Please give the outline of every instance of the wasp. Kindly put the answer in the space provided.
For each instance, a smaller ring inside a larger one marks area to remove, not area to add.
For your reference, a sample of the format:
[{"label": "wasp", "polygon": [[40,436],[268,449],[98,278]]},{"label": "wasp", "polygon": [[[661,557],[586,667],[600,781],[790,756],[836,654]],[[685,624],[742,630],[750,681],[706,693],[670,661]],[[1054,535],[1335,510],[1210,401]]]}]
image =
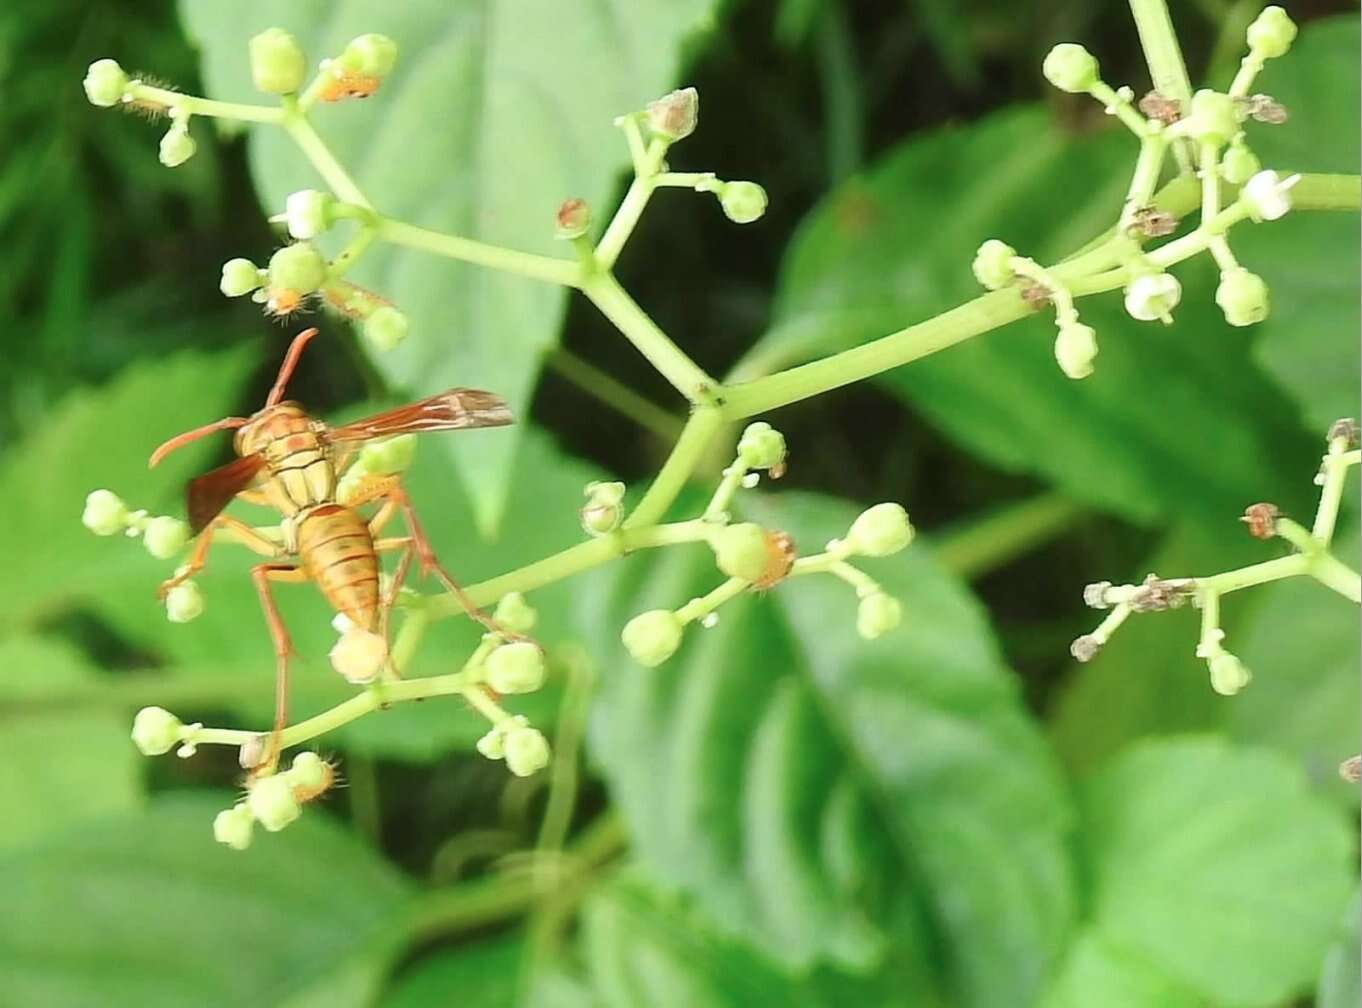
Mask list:
[{"label": "wasp", "polygon": [[[331,607],[354,629],[377,636],[386,660],[387,619],[415,556],[423,574],[436,576],[474,618],[493,630],[502,630],[473,604],[439,563],[397,475],[365,475],[343,503],[338,498],[338,481],[366,441],[405,433],[498,427],[514,422],[506,403],[493,393],[461,387],[346,424],[332,427],[310,416],[300,404],[284,399],[285,389],[305,348],[319,330],[309,328],[293,339],[263,407],[249,417],[227,417],[168,439],[151,454],[149,465],[154,466],[175,449],[217,431],[234,430],[234,460],[189,481],[185,490],[188,521],[196,539],[188,562],[158,588],[160,597],[204,568],[214,536],[226,534],[267,559],[250,569],[273,643],[276,660],[275,715],[270,740],[254,768],[267,773],[278,760],[279,738],[287,719],[288,659],[293,646],[272,594],[273,584],[313,582]],[[280,512],[280,541],[265,535],[243,522],[221,512],[236,498]],[[379,553],[398,552],[398,564],[386,588],[380,588]],[[385,538],[381,532],[400,512],[407,534]],[[357,508],[378,502],[376,514],[366,520]]]}]

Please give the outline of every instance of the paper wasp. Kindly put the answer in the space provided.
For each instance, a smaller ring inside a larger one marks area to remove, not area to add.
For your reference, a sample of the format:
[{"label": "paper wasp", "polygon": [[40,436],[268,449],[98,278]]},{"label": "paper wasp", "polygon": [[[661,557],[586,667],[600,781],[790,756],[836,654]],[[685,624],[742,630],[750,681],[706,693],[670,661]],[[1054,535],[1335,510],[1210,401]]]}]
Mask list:
[{"label": "paper wasp", "polygon": [[[288,658],[292,643],[271,593],[271,582],[314,582],[328,602],[356,631],[377,635],[386,661],[387,618],[415,555],[423,574],[432,574],[462,601],[469,614],[492,629],[500,629],[476,608],[438,562],[397,476],[366,475],[342,504],[337,498],[338,479],[367,440],[407,433],[503,426],[513,421],[505,402],[495,394],[461,387],[335,428],[313,418],[298,404],[282,397],[303,350],[318,331],[310,328],[294,338],[263,407],[250,417],[228,417],[173,437],[154,450],[148,463],[153,466],[175,449],[215,431],[236,430],[233,447],[239,458],[190,480],[186,489],[188,520],[197,538],[188,562],[158,589],[161,596],[203,568],[215,534],[226,534],[269,560],[251,569],[276,654],[275,718],[270,740],[255,771],[270,772],[278,758],[278,741],[287,717]],[[273,508],[281,514],[282,543],[221,512],[235,498]],[[399,551],[399,562],[385,590],[380,589],[378,553]],[[378,537],[398,511],[404,517],[406,536]],[[372,518],[366,519],[356,510],[361,504],[382,502]]]}]

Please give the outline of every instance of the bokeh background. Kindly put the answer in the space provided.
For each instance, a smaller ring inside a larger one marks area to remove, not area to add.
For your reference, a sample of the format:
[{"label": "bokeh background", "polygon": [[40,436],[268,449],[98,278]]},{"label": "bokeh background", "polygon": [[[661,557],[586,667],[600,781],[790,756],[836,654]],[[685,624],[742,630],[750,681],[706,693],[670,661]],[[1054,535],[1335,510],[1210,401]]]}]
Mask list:
[{"label": "bokeh background", "polygon": [[[387,31],[404,53],[391,82],[366,104],[324,109],[317,121],[382,209],[421,223],[552,253],[551,213],[564,196],[588,196],[602,221],[624,185],[624,146],[609,120],[684,82],[701,90],[701,129],[672,152],[673,167],[759,181],[771,195],[766,217],[739,228],[707,196],[660,192],[619,263],[621,283],[710,373],[760,373],[881,335],[973,296],[969,260],[980,241],[997,236],[1044,260],[1070,252],[1115,219],[1135,150],[1097,106],[1048,89],[1038,65],[1055,41],[1083,40],[1113,85],[1148,81],[1124,4],[813,0],[290,4],[21,0],[0,10],[0,312],[7,330],[0,380],[0,557],[0,1005],[539,1005],[1356,1006],[1356,791],[1338,780],[1336,764],[1359,749],[1357,609],[1314,584],[1276,584],[1226,600],[1228,643],[1256,673],[1240,697],[1210,692],[1191,611],[1138,617],[1088,666],[1069,659],[1068,642],[1096,622],[1080,600],[1086,582],[1211,573],[1283,553],[1245,536],[1237,514],[1260,499],[1307,518],[1325,428],[1358,413],[1358,225],[1356,213],[1303,213],[1233,233],[1234,248],[1272,287],[1271,319],[1231,331],[1212,302],[1214,271],[1202,261],[1178,269],[1187,291],[1172,328],[1134,324],[1111,295],[1081,305],[1102,346],[1094,378],[1072,384],[1054,367],[1043,317],[771,416],[792,445],[790,472],[748,511],[812,546],[840,533],[860,506],[896,499],[911,511],[922,542],[870,570],[904,601],[904,627],[872,645],[856,638],[851,593],[802,583],[735,606],[661,669],[640,670],[618,646],[618,630],[637,610],[681,603],[714,581],[704,555],[640,558],[533,595],[554,665],[549,689],[518,706],[556,740],[556,769],[521,781],[471,750],[482,725],[455,699],[376,713],[325,740],[348,785],[242,855],[212,844],[211,815],[233,802],[234,753],[142,759],[126,738],[133,711],[152,702],[211,725],[258,726],[268,715],[273,662],[243,557],[219,547],[198,622],[169,625],[152,592],[168,568],[132,542],[94,538],[78,522],[84,494],[101,485],[156,513],[177,513],[183,479],[228,457],[226,440],[200,443],[149,475],[145,455],[169,434],[259,404],[293,331],[216,290],[221,262],[242,254],[262,263],[282,239],[267,222],[288,192],[319,181],[281,136],[232,134],[196,120],[197,156],[173,171],[155,159],[161,126],[89,106],[79,84],[89,61],[106,56],[193,93],[251,101],[244,40],[273,23],[289,28],[317,58],[364,31]],[[586,301],[443,259],[376,252],[354,274],[408,311],[414,332],[392,359],[374,357],[345,323],[326,318],[290,392],[332,418],[463,383],[503,390],[521,407],[517,434],[423,444],[409,482],[447,564],[471,582],[573,544],[584,483],[618,477],[638,493],[665,456],[684,414],[669,389]],[[1292,3],[1302,35],[1259,85],[1291,111],[1284,126],[1250,125],[1250,141],[1269,168],[1358,172],[1358,16],[1348,3]],[[1173,10],[1194,80],[1226,85],[1255,4],[1206,0]],[[333,634],[311,590],[282,591],[296,640],[295,711],[310,714],[346,695],[324,659]],[[443,626],[424,646],[412,674],[453,670],[470,644],[466,629]],[[1355,482],[1349,490],[1341,553],[1356,561]],[[701,501],[724,459],[713,458],[677,514]]]}]

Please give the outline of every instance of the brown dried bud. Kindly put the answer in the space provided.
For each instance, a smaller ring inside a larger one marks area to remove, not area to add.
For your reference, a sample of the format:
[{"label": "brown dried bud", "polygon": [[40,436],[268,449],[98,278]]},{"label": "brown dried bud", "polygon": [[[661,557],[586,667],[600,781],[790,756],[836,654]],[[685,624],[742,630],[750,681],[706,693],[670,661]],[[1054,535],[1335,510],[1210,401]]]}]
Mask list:
[{"label": "brown dried bud", "polygon": [[1027,282],[1021,287],[1020,293],[1024,301],[1029,305],[1035,308],[1040,308],[1050,303],[1051,297],[1050,292],[1044,285],[1034,282]]},{"label": "brown dried bud", "polygon": [[1326,439],[1331,443],[1336,440],[1344,440],[1346,449],[1358,448],[1360,439],[1359,423],[1353,418],[1342,418],[1332,423]]},{"label": "brown dried bud", "polygon": [[673,91],[663,97],[648,104],[646,111],[650,128],[655,132],[673,141],[681,140],[693,133],[698,122],[698,92],[693,86]]},{"label": "brown dried bud", "polygon": [[1129,598],[1129,603],[1135,612],[1162,611],[1179,607],[1185,603],[1191,582],[1187,579],[1163,580],[1151,572],[1136,592]]},{"label": "brown dried bud", "polygon": [[563,239],[573,239],[585,234],[589,227],[591,218],[589,206],[583,198],[569,198],[561,204],[556,213],[556,237]]},{"label": "brown dried bud", "polygon": [[1347,782],[1355,784],[1362,780],[1362,754],[1343,761],[1339,766],[1338,771],[1341,778]]},{"label": "brown dried bud", "polygon": [[1137,106],[1140,112],[1149,119],[1158,121],[1169,126],[1181,118],[1181,105],[1178,100],[1166,97],[1156,91],[1150,91],[1140,99]]},{"label": "brown dried bud", "polygon": [[1084,604],[1091,608],[1100,609],[1110,608],[1110,603],[1106,601],[1106,592],[1113,587],[1111,581],[1101,581],[1085,586],[1083,594]]},{"label": "brown dried bud", "polygon": [[257,734],[241,745],[238,758],[240,767],[249,771],[259,765],[263,757],[265,744],[267,738],[266,734]]},{"label": "brown dried bud", "polygon": [[1285,123],[1289,117],[1287,109],[1270,96],[1260,93],[1245,99],[1247,113],[1249,117],[1258,122],[1275,125]]},{"label": "brown dried bud", "polygon": [[1095,635],[1087,634],[1077,638],[1071,643],[1070,652],[1075,659],[1081,663],[1085,663],[1091,660],[1099,651],[1102,643]]},{"label": "brown dried bud", "polygon": [[766,536],[766,550],[767,558],[766,565],[760,577],[753,582],[753,587],[762,590],[772,587],[787,576],[797,556],[794,540],[789,534],[783,531],[767,531]]},{"label": "brown dried bud", "polygon": [[1137,209],[1133,215],[1132,231],[1142,237],[1149,238],[1165,237],[1176,231],[1179,224],[1179,217],[1153,206],[1146,206]]},{"label": "brown dried bud", "polygon": [[1254,539],[1265,540],[1273,538],[1276,534],[1276,520],[1280,515],[1280,511],[1274,504],[1267,502],[1260,502],[1249,506],[1240,519],[1247,527],[1249,533]]}]

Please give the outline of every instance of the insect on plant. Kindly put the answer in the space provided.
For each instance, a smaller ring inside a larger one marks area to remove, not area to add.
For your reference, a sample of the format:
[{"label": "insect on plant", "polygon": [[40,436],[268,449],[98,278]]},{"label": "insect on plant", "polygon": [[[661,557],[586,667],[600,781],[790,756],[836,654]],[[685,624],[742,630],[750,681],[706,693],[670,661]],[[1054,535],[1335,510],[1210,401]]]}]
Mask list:
[{"label": "insect on plant", "polygon": [[[368,682],[381,672],[395,678],[398,672],[388,655],[388,619],[415,556],[424,575],[433,575],[488,629],[516,638],[479,610],[439,563],[397,474],[365,473],[341,502],[340,479],[366,441],[409,433],[504,426],[514,422],[504,401],[493,393],[460,387],[334,428],[310,416],[300,404],[282,398],[303,351],[318,331],[313,327],[294,338],[263,407],[250,417],[227,417],[168,439],[153,452],[148,463],[153,467],[175,449],[219,430],[236,430],[233,447],[239,458],[190,480],[185,493],[190,530],[198,538],[186,564],[158,587],[161,598],[204,568],[214,537],[224,534],[268,559],[251,568],[276,655],[275,717],[264,751],[242,759],[254,773],[272,773],[278,760],[287,711],[288,659],[292,643],[272,594],[272,583],[313,582],[340,616],[344,632],[331,657],[339,672],[354,683]],[[278,540],[222,512],[235,499],[273,508],[282,514]],[[399,552],[398,563],[386,586],[380,586],[378,553]],[[384,537],[380,534],[400,511],[408,534]],[[366,519],[357,508],[379,502],[377,513]]]}]

